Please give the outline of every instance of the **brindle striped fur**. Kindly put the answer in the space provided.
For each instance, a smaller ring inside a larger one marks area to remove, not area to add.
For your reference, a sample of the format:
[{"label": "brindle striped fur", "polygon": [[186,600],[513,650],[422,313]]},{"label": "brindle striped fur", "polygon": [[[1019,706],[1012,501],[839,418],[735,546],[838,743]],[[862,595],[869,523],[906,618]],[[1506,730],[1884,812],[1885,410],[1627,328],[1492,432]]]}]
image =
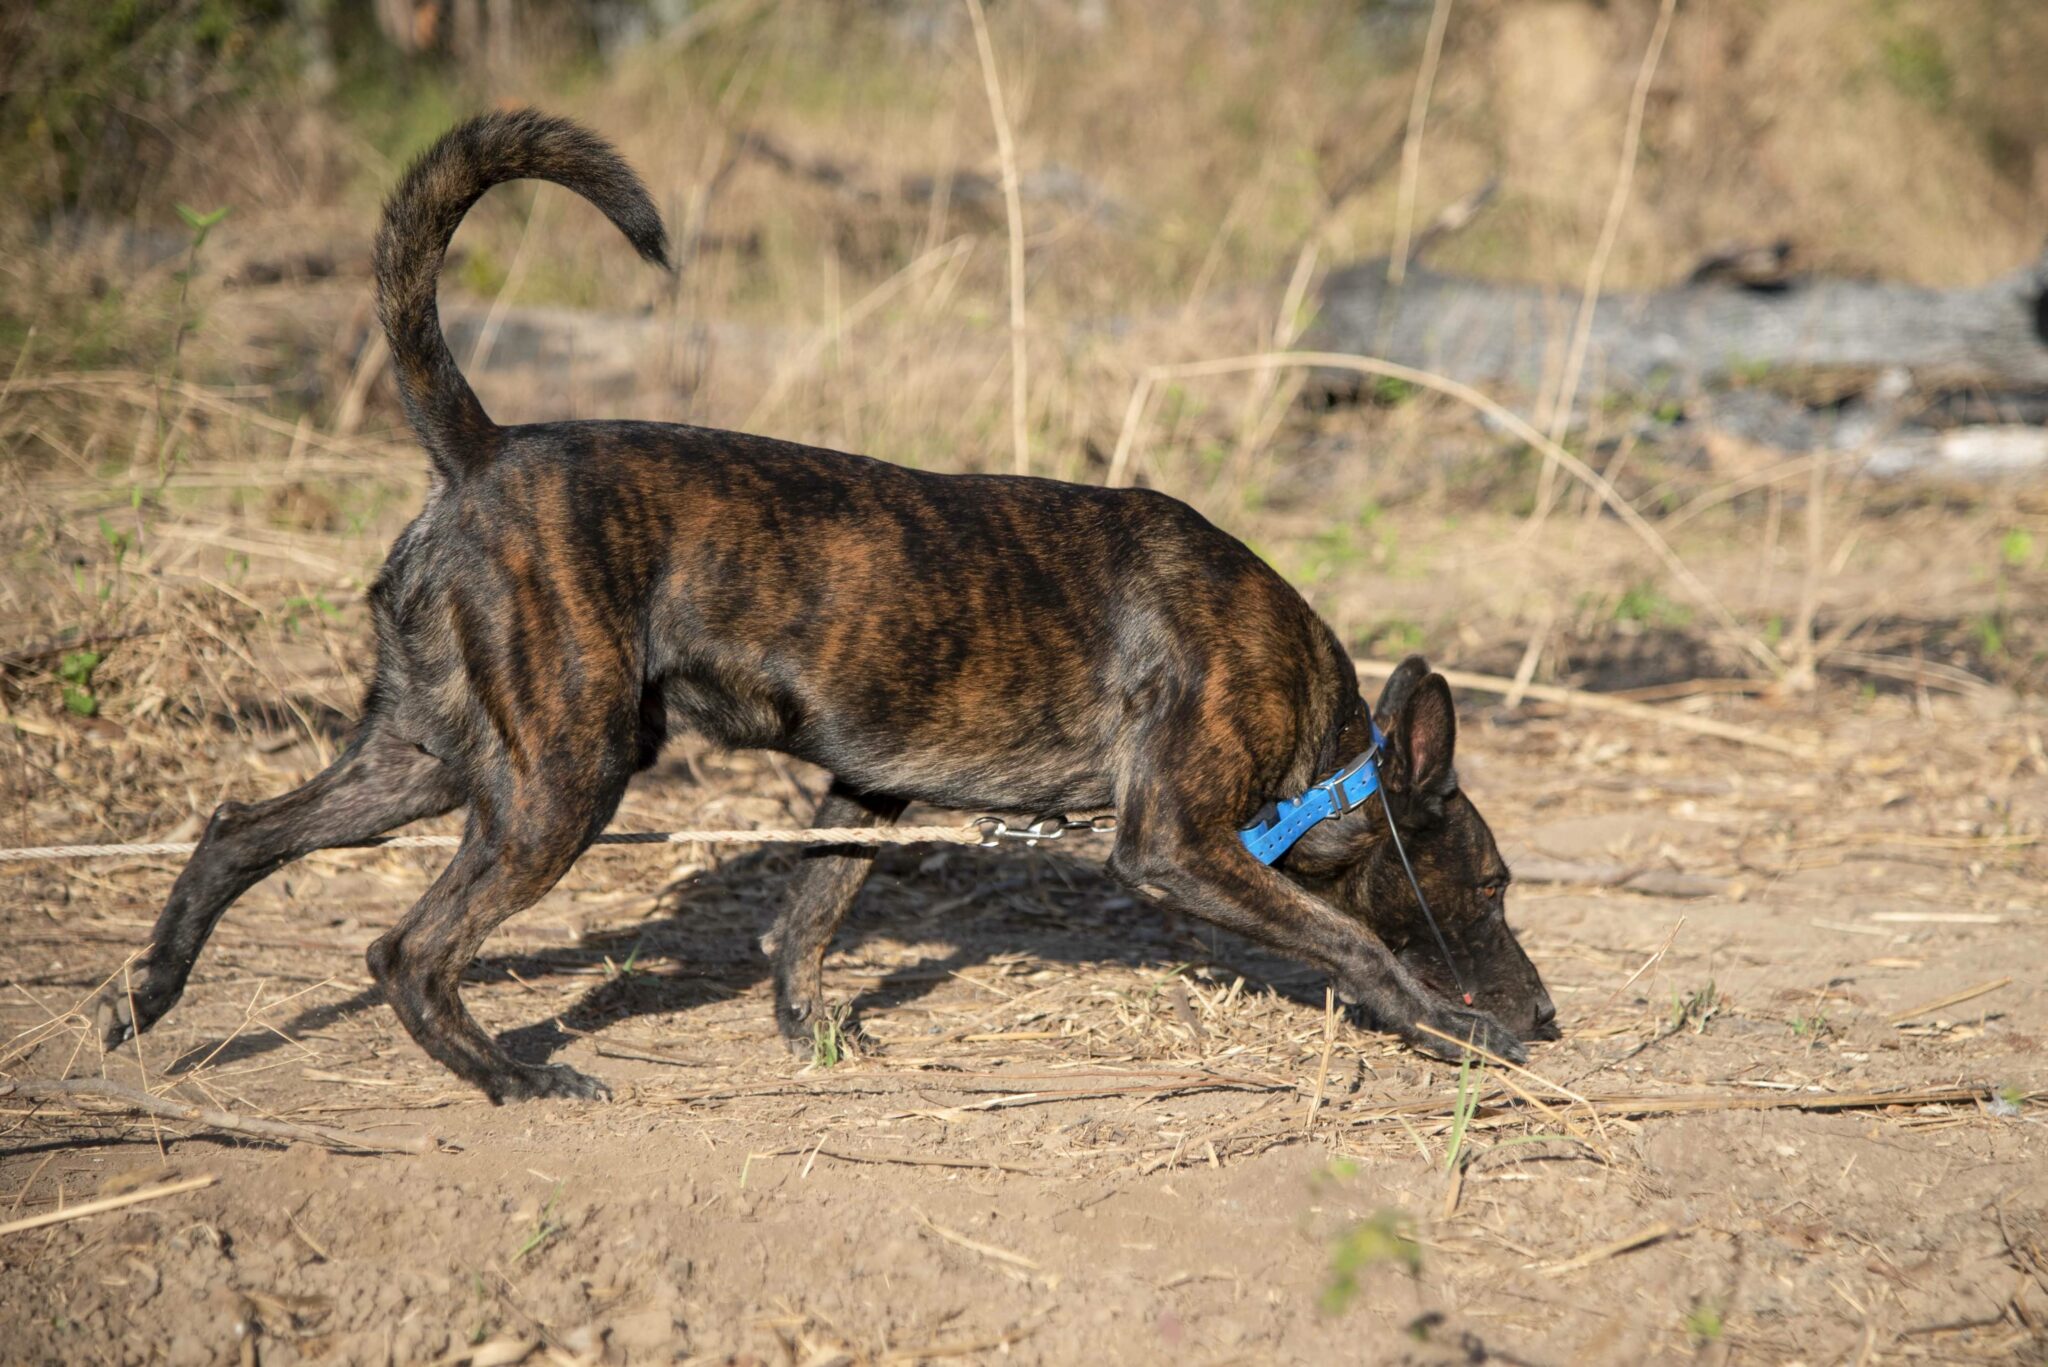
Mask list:
[{"label": "brindle striped fur", "polygon": [[[527,113],[477,118],[446,135],[408,172],[387,206],[375,253],[378,300],[405,406],[437,472],[424,510],[398,539],[371,593],[378,661],[359,730],[336,763],[302,788],[263,804],[221,806],[161,912],[139,987],[101,1004],[110,1046],[149,1026],[177,1001],[207,935],[235,896],[293,858],[461,806],[469,813],[462,847],[417,905],[369,950],[368,965],[411,1035],[433,1056],[495,1099],[603,1095],[602,1085],[568,1068],[518,1062],[474,1024],[456,987],[490,930],[546,893],[609,821],[632,774],[653,761],[671,727],[805,758],[835,776],[817,821],[833,826],[892,822],[909,802],[1032,814],[1114,806],[1121,822],[1109,866],[1124,881],[1326,970],[1373,1021],[1439,1053],[1419,1021],[1517,1059],[1555,1014],[1499,907],[1507,873],[1484,823],[1456,785],[1449,690],[1417,659],[1402,667],[1379,703],[1392,743],[1388,788],[1421,875],[1483,1010],[1447,1001],[1448,973],[1415,915],[1376,806],[1320,827],[1274,870],[1253,861],[1234,834],[1270,799],[1297,792],[1365,745],[1367,713],[1345,651],[1298,594],[1239,542],[1169,496],[1024,478],[934,474],[748,435],[627,421],[495,426],[455,367],[437,324],[435,277],[462,213],[492,184],[525,176],[557,181],[596,203],[651,262],[667,259],[662,223],[634,175],[603,141],[563,121]],[[808,1041],[826,944],[867,873],[868,855],[843,847],[812,852],[774,938],[778,1017],[791,1037]]]}]

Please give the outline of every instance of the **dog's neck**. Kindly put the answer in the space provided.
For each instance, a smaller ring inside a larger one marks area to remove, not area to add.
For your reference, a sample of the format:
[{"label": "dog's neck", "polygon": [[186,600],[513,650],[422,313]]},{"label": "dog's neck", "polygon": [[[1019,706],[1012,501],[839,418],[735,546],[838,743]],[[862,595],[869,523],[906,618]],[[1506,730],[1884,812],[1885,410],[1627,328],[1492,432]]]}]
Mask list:
[{"label": "dog's neck", "polygon": [[1326,738],[1318,761],[1317,777],[1325,775],[1371,748],[1374,742],[1372,718],[1363,699],[1353,695],[1347,704],[1341,708]]}]

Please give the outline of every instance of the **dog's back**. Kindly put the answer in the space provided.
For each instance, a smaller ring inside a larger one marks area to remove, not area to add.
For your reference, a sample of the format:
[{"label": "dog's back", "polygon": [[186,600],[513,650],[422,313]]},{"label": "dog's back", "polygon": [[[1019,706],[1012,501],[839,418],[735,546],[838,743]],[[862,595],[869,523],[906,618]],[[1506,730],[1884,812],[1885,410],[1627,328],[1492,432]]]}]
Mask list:
[{"label": "dog's back", "polygon": [[1296,592],[1238,541],[1166,495],[1005,476],[939,475],[760,437],[645,422],[554,423],[500,429],[484,412],[448,352],[435,309],[436,273],[461,216],[495,182],[523,177],[552,180],[592,200],[651,262],[667,257],[661,220],[633,172],[604,141],[565,121],[529,112],[481,116],[455,129],[411,168],[387,204],[377,247],[377,295],[407,411],[441,478],[427,509],[399,543],[373,595],[390,688],[423,729],[456,733],[446,749],[531,743],[510,719],[540,711],[578,735],[622,725],[610,684],[625,678],[645,689],[633,712],[643,754],[655,749],[670,719],[731,745],[781,748],[866,786],[956,806],[1107,804],[1117,735],[1131,719],[1098,703],[1113,696],[1139,708],[1204,688],[1226,657],[1260,752],[1281,758],[1275,786],[1305,782],[1349,661]]}]

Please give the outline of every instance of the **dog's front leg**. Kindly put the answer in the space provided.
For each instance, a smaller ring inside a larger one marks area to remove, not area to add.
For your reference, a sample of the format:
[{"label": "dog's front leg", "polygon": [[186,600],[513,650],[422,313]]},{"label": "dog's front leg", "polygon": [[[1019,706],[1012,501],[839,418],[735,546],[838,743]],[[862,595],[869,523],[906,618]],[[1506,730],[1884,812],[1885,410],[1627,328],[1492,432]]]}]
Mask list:
[{"label": "dog's front leg", "polygon": [[[814,1055],[816,1025],[827,1016],[822,990],[822,963],[830,941],[872,869],[874,846],[842,845],[807,847],[786,908],[762,944],[773,957],[777,1024],[794,1054],[806,1060]],[[818,808],[812,825],[823,828],[893,825],[906,807],[904,800],[863,794],[835,779]]]},{"label": "dog's front leg", "polygon": [[1424,1025],[1519,1064],[1528,1054],[1518,1036],[1488,1013],[1450,1003],[1425,989],[1376,937],[1354,920],[1253,858],[1229,828],[1208,836],[1175,819],[1121,814],[1117,842],[1109,861],[1110,872],[1135,889],[1156,889],[1171,906],[1271,947],[1330,973],[1342,1001],[1360,1007],[1376,1027],[1395,1033],[1421,1053],[1456,1061],[1464,1051],[1417,1026]]}]

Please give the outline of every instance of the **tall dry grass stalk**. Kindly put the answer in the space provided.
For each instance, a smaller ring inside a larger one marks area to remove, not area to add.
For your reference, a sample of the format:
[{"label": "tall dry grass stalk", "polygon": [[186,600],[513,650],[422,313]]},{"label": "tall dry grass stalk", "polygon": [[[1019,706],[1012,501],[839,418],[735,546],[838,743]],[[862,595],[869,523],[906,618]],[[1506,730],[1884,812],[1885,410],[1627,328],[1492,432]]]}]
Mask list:
[{"label": "tall dry grass stalk", "polygon": [[973,25],[987,98],[998,144],[1008,235],[1009,302],[1012,384],[1011,422],[1015,472],[1021,475],[1030,472],[1026,330],[1024,235],[1015,148],[990,36],[980,0],[966,0]]},{"label": "tall dry grass stalk", "polygon": [[1404,281],[1410,251],[1421,162],[1421,150],[1427,111],[1435,80],[1453,0],[1436,0],[1411,101],[1402,153],[1402,171],[1397,200],[1395,241],[1389,256],[1387,278],[1390,284],[1398,286]]},{"label": "tall dry grass stalk", "polygon": [[[1634,83],[1614,188],[1607,207],[1597,247],[1590,262],[1567,357],[1549,413],[1548,434],[1553,444],[1561,442],[1568,428],[1590,341],[1590,331],[1605,274],[1631,193],[1640,144],[1640,135],[1649,91],[1675,12],[1677,0],[1663,0]],[[1532,529],[1540,526],[1549,513],[1554,493],[1556,462],[1546,456],[1540,472],[1535,504],[1529,521]]]}]

